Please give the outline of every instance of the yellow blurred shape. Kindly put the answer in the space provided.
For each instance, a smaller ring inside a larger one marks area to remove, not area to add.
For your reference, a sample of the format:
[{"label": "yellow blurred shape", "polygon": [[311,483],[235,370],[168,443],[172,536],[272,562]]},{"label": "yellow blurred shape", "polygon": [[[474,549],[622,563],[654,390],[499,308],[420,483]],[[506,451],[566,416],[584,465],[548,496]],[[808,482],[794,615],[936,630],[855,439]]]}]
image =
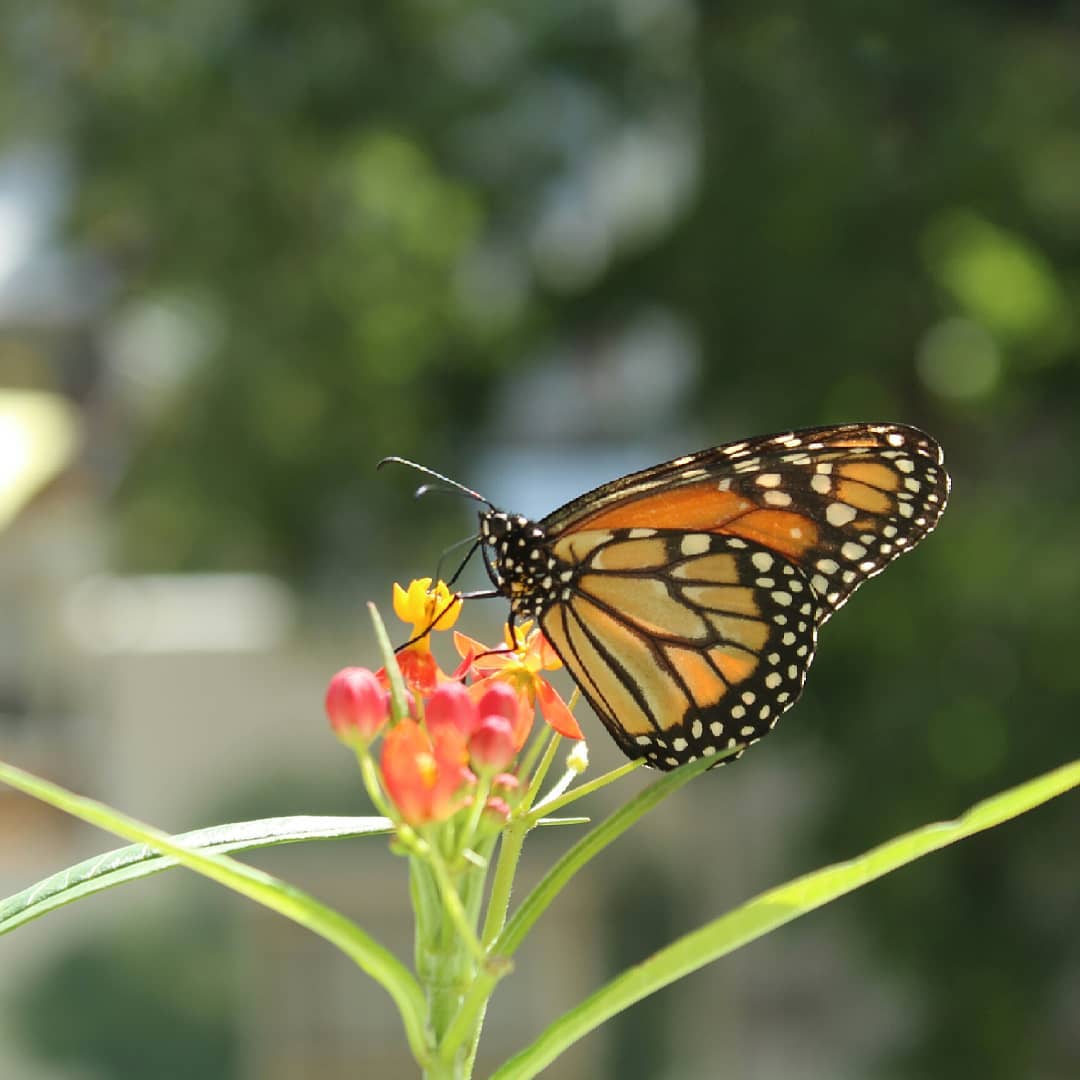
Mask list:
[{"label": "yellow blurred shape", "polygon": [[41,391],[0,389],[0,528],[6,526],[35,494],[71,462],[77,445],[77,420],[74,408],[59,395]]}]

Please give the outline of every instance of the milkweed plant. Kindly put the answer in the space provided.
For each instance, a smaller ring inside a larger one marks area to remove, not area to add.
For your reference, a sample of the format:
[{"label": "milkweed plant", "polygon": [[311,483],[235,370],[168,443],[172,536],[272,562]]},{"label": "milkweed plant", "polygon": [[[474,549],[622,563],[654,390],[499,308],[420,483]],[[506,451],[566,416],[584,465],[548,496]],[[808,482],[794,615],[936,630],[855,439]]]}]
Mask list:
[{"label": "milkweed plant", "polygon": [[[291,817],[237,823],[171,836],[11,765],[0,762],[0,781],[134,843],[53,875],[0,903],[0,934],[71,902],[180,864],[286,916],[336,945],[390,995],[400,1014],[405,1039],[423,1077],[461,1080],[472,1076],[488,1003],[500,982],[514,974],[518,949],[564,886],[600,852],[716,760],[692,761],[662,775],[598,825],[565,810],[642,764],[634,761],[587,782],[587,750],[572,710],[547,679],[561,663],[537,627],[525,623],[492,646],[453,632],[457,666],[445,672],[433,654],[432,638],[452,631],[462,603],[440,582],[422,579],[394,589],[393,609],[410,630],[409,643],[395,654],[375,605],[370,606],[383,663],[377,670],[348,667],[330,679],[324,703],[333,734],[355,754],[362,783],[380,816],[356,818]],[[923,826],[851,860],[779,885],[672,942],[614,978],[552,1022],[536,1039],[495,1070],[497,1079],[533,1077],[601,1023],[648,995],[782,925],[923,855],[1020,814],[1080,783],[1080,760],[979,803],[953,821]],[[390,852],[409,861],[409,897],[416,923],[412,968],[348,919],[298,888],[232,858],[228,853],[305,839],[388,836]],[[523,898],[514,894],[515,875],[527,836],[536,828],[557,826],[584,831]]]}]

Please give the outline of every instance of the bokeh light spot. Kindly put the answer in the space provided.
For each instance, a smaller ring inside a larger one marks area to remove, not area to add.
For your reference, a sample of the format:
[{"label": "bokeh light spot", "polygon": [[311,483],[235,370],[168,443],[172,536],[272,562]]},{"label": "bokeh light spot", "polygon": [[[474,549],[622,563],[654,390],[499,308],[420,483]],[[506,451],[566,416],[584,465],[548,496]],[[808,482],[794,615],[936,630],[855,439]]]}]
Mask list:
[{"label": "bokeh light spot", "polygon": [[942,397],[957,399],[971,399],[990,393],[998,384],[1001,373],[1001,356],[997,344],[984,326],[967,318],[953,317],[939,322],[928,330],[918,348],[916,366],[919,376],[928,389]]},{"label": "bokeh light spot", "polygon": [[923,238],[923,251],[932,275],[969,316],[985,325],[990,331],[1010,340],[1048,339],[1058,348],[1071,336],[1071,321],[1063,291],[1047,258],[1024,237],[1000,228],[969,211],[951,211],[932,221]]}]

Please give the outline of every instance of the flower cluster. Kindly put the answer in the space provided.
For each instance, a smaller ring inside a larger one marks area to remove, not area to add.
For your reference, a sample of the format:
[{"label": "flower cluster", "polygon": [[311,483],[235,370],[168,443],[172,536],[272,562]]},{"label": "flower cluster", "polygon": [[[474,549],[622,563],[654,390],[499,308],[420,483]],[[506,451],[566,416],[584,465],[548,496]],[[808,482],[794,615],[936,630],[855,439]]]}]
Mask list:
[{"label": "flower cluster", "polygon": [[454,642],[461,659],[457,668],[449,674],[441,669],[431,649],[432,633],[451,629],[462,606],[443,583],[420,578],[405,589],[395,584],[393,602],[398,619],[412,627],[409,642],[395,658],[406,690],[405,700],[395,711],[388,672],[346,667],[332,678],[326,696],[326,709],[334,732],[365,761],[374,762],[376,743],[380,740],[374,799],[387,802],[391,815],[412,826],[444,821],[470,807],[473,821],[500,824],[508,820],[521,785],[518,759],[532,732],[537,704],[545,721],[557,733],[575,740],[583,736],[570,710],[543,675],[562,666],[560,660],[538,630],[526,624],[495,649],[455,632]]}]

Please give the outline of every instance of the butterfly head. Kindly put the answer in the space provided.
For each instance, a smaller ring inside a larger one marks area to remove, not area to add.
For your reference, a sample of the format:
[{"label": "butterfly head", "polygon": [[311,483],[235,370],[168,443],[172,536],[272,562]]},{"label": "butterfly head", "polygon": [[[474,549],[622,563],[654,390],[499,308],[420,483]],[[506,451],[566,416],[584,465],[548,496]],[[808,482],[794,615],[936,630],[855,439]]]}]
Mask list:
[{"label": "butterfly head", "polygon": [[513,613],[525,617],[538,617],[551,600],[558,563],[550,552],[545,531],[542,526],[526,517],[495,510],[480,513],[480,539],[488,575],[497,590],[510,599]]}]

